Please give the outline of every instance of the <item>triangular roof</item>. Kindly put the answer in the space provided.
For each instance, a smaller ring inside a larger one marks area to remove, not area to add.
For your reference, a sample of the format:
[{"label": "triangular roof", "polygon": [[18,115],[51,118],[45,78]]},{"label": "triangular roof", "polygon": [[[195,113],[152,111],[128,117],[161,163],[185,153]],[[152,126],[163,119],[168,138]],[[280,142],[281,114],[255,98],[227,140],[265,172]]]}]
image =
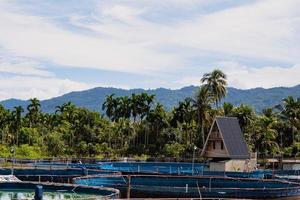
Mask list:
[{"label": "triangular roof", "polygon": [[247,145],[244,138],[237,118],[235,117],[216,117],[212,125],[206,141],[201,155],[203,156],[204,155],[207,148],[208,142],[209,139],[214,126],[216,124],[220,133],[226,150],[227,150],[228,156],[229,158],[236,159],[250,159],[250,156]]}]

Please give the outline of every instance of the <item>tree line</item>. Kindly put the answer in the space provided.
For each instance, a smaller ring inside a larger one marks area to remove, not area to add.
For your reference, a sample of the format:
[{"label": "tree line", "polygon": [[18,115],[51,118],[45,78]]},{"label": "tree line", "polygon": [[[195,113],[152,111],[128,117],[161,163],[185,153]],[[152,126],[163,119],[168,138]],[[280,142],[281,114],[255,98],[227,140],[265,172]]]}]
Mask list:
[{"label": "tree line", "polygon": [[163,156],[172,157],[190,157],[195,146],[200,150],[203,146],[213,120],[217,116],[226,116],[237,117],[250,150],[257,152],[261,155],[267,155],[282,154],[286,156],[296,156],[300,148],[300,99],[289,97],[283,99],[281,103],[273,107],[264,109],[261,113],[256,113],[252,107],[244,104],[235,106],[222,100],[228,94],[226,89],[227,83],[226,76],[221,70],[215,70],[210,73],[204,74],[201,80],[201,85],[193,97],[189,97],[178,103],[171,111],[167,111],[160,103],[155,100],[155,96],[144,93],[136,94],[129,96],[117,96],[113,94],[109,95],[101,106],[105,114],[102,114],[77,106],[69,102],[57,106],[55,113],[45,113],[41,111],[41,103],[37,98],[30,99],[30,103],[25,110],[20,106],[16,106],[13,110],[9,110],[0,105],[0,157],[11,157],[13,152],[18,157],[36,158],[41,157],[100,157],[137,156],[143,155],[157,157]]}]

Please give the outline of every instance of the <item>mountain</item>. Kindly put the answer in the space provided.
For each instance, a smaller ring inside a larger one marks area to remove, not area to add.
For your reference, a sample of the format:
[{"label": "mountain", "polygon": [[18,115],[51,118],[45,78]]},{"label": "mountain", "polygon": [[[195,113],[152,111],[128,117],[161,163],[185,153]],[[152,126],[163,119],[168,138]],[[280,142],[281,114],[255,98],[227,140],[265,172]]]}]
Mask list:
[{"label": "mountain", "polygon": [[[149,94],[156,94],[156,100],[165,106],[169,110],[170,110],[182,100],[187,97],[194,96],[198,88],[199,87],[193,86],[183,87],[183,88],[174,90],[162,88],[146,90],[142,89],[132,89],[128,90],[115,88],[107,88],[99,87],[83,91],[73,92],[57,97],[41,101],[43,111],[51,113],[55,111],[55,107],[69,101],[73,102],[77,106],[85,107],[91,110],[100,111],[103,103],[107,95],[109,95],[113,93],[119,96],[131,95],[133,93],[138,93],[145,92]],[[288,96],[300,97],[300,85],[292,87],[277,87],[268,89],[258,88],[243,90],[230,87],[228,89],[228,94],[224,101],[229,102],[235,105],[246,104],[250,105],[260,112],[264,108],[280,104],[282,99]],[[22,105],[25,109],[30,102],[26,100],[10,99],[0,102],[3,105],[7,108],[12,110],[14,106]]]},{"label": "mountain", "polygon": [[30,102],[26,100],[22,100],[11,98],[12,99],[8,99],[0,102],[0,104],[1,104],[5,107],[9,109],[13,109],[16,106],[23,106],[21,107],[26,108],[29,103]]}]

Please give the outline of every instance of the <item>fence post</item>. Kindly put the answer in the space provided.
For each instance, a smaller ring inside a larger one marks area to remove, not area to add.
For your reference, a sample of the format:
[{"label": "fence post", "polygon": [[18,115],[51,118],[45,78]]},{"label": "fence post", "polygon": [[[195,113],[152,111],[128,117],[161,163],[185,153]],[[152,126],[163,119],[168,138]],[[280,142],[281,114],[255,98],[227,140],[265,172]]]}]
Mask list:
[{"label": "fence post", "polygon": [[130,195],[131,185],[131,177],[132,176],[128,175],[128,184],[127,195],[127,199],[130,199]]}]

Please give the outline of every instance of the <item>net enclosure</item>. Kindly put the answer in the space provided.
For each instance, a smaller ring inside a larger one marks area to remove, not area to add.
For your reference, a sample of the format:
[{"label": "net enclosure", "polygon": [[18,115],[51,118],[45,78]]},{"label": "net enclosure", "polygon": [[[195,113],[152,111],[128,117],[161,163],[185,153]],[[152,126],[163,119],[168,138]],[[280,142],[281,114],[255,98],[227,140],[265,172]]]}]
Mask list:
[{"label": "net enclosure", "polygon": [[165,197],[170,198],[222,198],[267,199],[297,196],[300,194],[300,185],[294,183],[281,181],[245,178],[208,177],[160,175],[100,175],[98,176],[89,176],[74,179],[74,183],[79,184],[93,186],[98,186],[111,187],[119,189],[122,197],[129,196],[133,198],[161,198]]}]

